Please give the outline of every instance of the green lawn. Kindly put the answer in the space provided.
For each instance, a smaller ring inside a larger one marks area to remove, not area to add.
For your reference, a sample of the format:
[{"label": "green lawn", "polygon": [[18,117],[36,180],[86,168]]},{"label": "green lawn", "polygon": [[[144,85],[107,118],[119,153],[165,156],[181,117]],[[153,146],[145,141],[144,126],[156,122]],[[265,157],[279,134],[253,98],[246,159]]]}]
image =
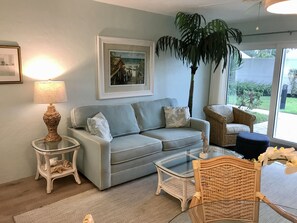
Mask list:
[{"label": "green lawn", "polygon": [[269,110],[270,102],[270,96],[263,96],[259,99],[262,101],[261,105],[256,108],[267,110]]},{"label": "green lawn", "polygon": [[[297,98],[288,97],[287,96],[286,101],[285,109],[281,109],[281,113],[282,112],[293,114],[297,114]],[[267,110],[269,110],[270,102],[270,96],[263,96],[259,99],[262,101],[261,105],[256,108]],[[236,97],[234,96],[229,96],[228,104],[236,104]]]},{"label": "green lawn", "polygon": [[265,122],[268,121],[268,115],[259,113],[258,112],[254,112],[248,111],[250,113],[256,116],[256,122],[255,120],[254,124]]},{"label": "green lawn", "polygon": [[[286,100],[285,109],[281,109],[281,113],[282,112],[293,114],[297,114],[297,98],[287,97]],[[262,104],[257,108],[261,109],[269,110],[270,101],[270,97],[268,96],[264,96],[262,97],[261,98]]]}]

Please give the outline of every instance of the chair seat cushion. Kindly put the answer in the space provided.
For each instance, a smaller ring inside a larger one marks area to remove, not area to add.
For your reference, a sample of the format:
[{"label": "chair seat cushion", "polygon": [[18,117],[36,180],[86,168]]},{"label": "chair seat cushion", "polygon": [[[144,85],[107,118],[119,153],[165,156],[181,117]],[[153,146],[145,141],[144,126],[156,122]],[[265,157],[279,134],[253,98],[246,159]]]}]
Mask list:
[{"label": "chair seat cushion", "polygon": [[193,145],[197,143],[201,142],[201,131],[196,130],[191,128],[162,128],[160,129],[152,130],[141,133],[141,134],[161,140],[163,145],[163,150],[171,150]]},{"label": "chair seat cushion", "polygon": [[250,132],[250,127],[246,125],[242,124],[231,123],[226,125],[227,133],[228,134],[238,134],[240,132]]},{"label": "chair seat cushion", "polygon": [[147,156],[152,154],[157,153],[162,151],[162,143],[160,140],[142,135],[138,134],[132,134],[134,135],[130,135],[118,137],[114,138],[111,142],[111,164],[117,164],[125,162]]}]

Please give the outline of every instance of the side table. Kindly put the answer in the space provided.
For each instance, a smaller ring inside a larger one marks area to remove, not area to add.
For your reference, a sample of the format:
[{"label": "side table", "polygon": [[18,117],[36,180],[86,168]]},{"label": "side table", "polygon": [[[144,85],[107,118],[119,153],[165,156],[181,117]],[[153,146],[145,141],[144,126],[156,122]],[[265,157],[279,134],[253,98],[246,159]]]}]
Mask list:
[{"label": "side table", "polygon": [[[53,189],[53,180],[64,177],[69,175],[73,175],[77,183],[81,185],[81,182],[77,171],[76,162],[77,155],[80,145],[78,141],[70,137],[62,136],[62,140],[57,142],[46,142],[43,138],[37,139],[32,141],[32,145],[35,151],[37,160],[37,169],[36,173],[35,180],[38,180],[40,175],[46,179],[47,183],[47,187],[46,189],[47,193],[51,193]],[[65,155],[69,153],[70,157],[73,152],[71,163],[67,160]]]}]

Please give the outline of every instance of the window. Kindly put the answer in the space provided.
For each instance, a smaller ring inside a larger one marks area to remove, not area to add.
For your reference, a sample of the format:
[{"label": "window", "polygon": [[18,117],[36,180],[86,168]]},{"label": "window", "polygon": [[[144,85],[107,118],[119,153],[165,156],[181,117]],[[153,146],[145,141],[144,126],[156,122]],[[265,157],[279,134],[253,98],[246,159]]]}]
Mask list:
[{"label": "window", "polygon": [[273,142],[285,144],[297,144],[296,134],[297,122],[297,44],[294,46],[278,46],[274,48],[259,49],[251,48],[247,50],[241,50],[243,61],[239,67],[234,61],[230,61],[227,90],[227,103],[234,105],[250,112],[256,115],[257,119],[254,125],[254,131],[259,133],[268,134]]},{"label": "window", "polygon": [[282,48],[281,50],[282,52],[280,56],[280,72],[277,72],[278,80],[278,85],[275,85],[275,89],[277,92],[275,107],[275,112],[273,120],[273,137],[282,140],[297,143],[296,133],[297,131],[297,68],[297,48]]},{"label": "window", "polygon": [[275,57],[276,49],[258,49],[256,50],[247,50],[241,51],[243,60],[241,65],[239,66],[233,61],[231,62],[229,72],[228,79],[227,102],[229,104],[235,105],[256,115],[257,120],[254,126],[254,131],[257,132],[267,134],[268,124],[268,120],[270,103],[273,74],[273,69],[275,61]]}]

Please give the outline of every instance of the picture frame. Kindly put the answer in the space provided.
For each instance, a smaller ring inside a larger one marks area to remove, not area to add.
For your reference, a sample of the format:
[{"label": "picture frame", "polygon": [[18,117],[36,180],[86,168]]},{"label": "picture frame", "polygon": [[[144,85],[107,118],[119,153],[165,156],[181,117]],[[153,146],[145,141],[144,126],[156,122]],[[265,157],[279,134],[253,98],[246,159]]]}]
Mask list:
[{"label": "picture frame", "polygon": [[0,84],[21,84],[22,82],[21,61],[21,53],[20,46],[16,46],[0,45]]},{"label": "picture frame", "polygon": [[154,59],[154,41],[140,40],[121,38],[101,36],[97,36],[98,69],[97,88],[98,90],[97,99],[107,99],[153,95],[153,81]]}]

